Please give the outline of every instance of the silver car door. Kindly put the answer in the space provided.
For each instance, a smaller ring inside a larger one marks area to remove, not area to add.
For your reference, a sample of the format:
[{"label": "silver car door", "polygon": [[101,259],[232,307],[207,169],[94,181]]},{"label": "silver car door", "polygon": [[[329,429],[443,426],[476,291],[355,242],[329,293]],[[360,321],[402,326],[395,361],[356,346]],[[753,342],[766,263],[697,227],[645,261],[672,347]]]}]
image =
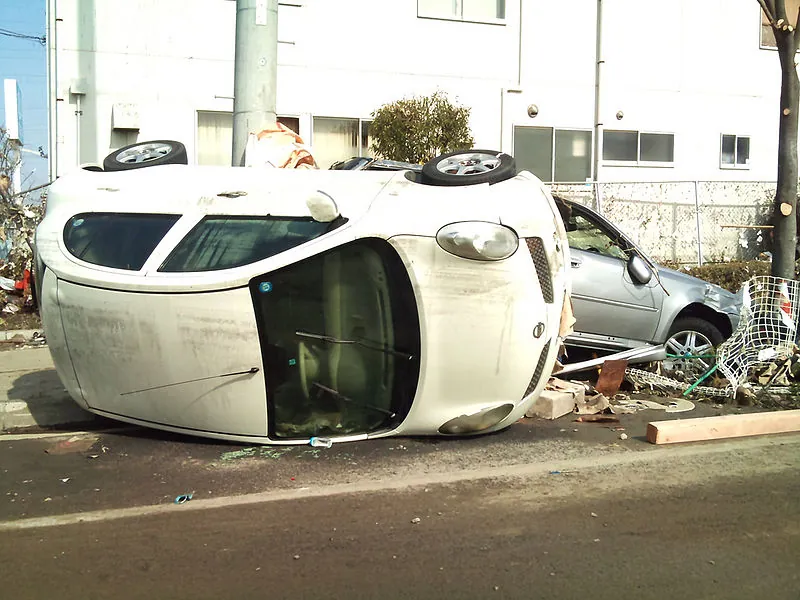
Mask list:
[{"label": "silver car door", "polygon": [[632,250],[625,240],[586,210],[575,210],[569,219],[567,235],[570,241],[573,309],[576,320],[575,331],[619,338],[650,341],[658,325],[663,297],[663,292],[654,278],[645,284],[632,280],[626,264]]}]

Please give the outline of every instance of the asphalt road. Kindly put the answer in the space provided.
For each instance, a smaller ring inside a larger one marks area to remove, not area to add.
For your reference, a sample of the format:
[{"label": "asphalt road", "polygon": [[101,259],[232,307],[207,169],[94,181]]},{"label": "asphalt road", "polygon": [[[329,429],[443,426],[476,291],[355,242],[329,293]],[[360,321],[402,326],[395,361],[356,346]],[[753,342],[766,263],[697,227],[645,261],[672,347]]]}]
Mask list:
[{"label": "asphalt road", "polygon": [[[282,451],[229,446],[134,432],[101,435],[86,449],[65,452],[61,439],[3,441],[0,451],[5,501],[0,519],[0,596],[13,598],[638,598],[800,599],[800,436],[778,436],[660,448],[615,443],[616,432],[587,428],[589,439],[569,439],[574,432],[557,426],[518,429],[495,436],[443,443],[421,440],[394,440],[338,446],[314,456],[308,447]],[[193,499],[181,505],[172,501],[176,492],[188,491],[194,482]]]}]

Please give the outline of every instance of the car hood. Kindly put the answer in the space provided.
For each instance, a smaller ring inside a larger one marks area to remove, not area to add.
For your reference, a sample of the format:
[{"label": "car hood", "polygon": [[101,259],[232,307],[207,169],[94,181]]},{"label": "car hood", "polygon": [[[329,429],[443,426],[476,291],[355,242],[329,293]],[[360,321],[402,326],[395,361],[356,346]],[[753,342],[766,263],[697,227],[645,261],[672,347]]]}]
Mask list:
[{"label": "car hood", "polygon": [[738,314],[742,305],[741,293],[735,294],[719,286],[682,272],[658,265],[659,276],[664,287],[670,295],[676,294],[691,295],[701,294],[705,303],[725,313]]}]

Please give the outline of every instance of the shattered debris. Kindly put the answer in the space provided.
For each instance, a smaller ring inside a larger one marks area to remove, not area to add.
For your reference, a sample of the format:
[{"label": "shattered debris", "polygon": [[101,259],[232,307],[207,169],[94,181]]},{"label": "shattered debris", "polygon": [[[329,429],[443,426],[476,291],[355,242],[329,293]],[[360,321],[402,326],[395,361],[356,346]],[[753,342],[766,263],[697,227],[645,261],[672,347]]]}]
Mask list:
[{"label": "shattered debris", "polygon": [[577,401],[576,402],[575,412],[581,415],[585,415],[601,413],[610,407],[610,403],[607,397],[599,392],[593,395],[585,398],[583,402]]}]

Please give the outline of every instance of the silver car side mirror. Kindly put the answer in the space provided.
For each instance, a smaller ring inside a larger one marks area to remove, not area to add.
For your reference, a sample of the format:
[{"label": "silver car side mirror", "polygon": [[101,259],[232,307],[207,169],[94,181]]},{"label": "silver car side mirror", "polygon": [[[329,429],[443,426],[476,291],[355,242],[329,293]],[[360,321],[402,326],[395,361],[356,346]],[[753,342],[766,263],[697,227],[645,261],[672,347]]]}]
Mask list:
[{"label": "silver car side mirror", "polygon": [[628,260],[627,267],[629,273],[634,283],[645,284],[651,280],[653,273],[645,261],[639,256],[633,253]]}]

